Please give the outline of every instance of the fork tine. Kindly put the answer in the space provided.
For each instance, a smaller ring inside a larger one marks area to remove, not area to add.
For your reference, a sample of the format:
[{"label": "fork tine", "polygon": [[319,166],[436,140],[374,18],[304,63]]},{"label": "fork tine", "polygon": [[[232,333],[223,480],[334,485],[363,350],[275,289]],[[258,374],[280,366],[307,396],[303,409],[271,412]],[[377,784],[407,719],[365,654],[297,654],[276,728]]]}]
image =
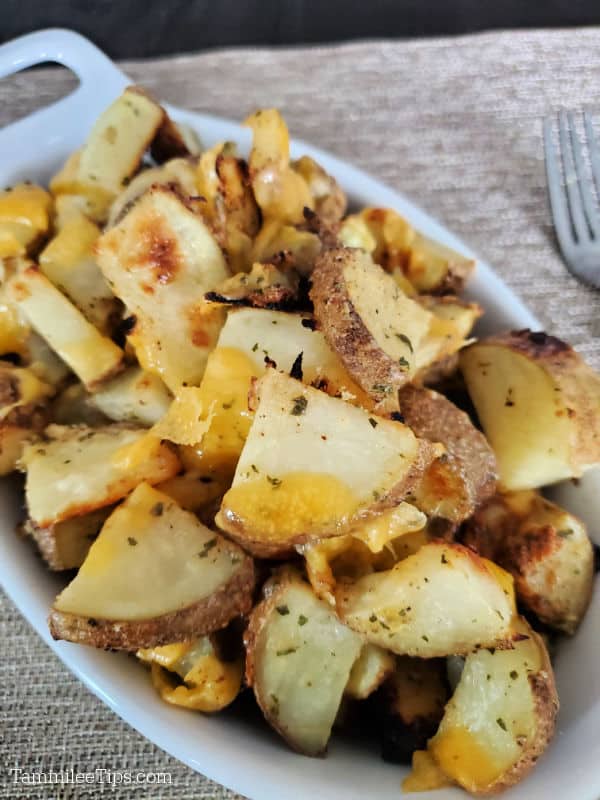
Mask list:
[{"label": "fork tine", "polygon": [[568,208],[562,186],[562,181],[557,152],[552,136],[552,120],[548,117],[544,122],[544,137],[545,159],[548,189],[555,230],[558,241],[565,257],[567,252],[574,243]]},{"label": "fork tine", "polygon": [[590,182],[586,174],[584,165],[580,140],[576,128],[574,116],[572,112],[568,112],[567,118],[569,127],[574,164],[578,185],[585,214],[589,228],[592,233],[593,238],[598,237],[600,230],[600,218],[590,188]]},{"label": "fork tine", "polygon": [[586,111],[583,116],[586,135],[587,144],[597,196],[600,197],[600,151],[594,133],[591,115]]},{"label": "fork tine", "polygon": [[584,243],[588,241],[590,236],[583,209],[583,205],[578,183],[578,178],[575,168],[571,146],[571,137],[566,113],[562,110],[559,115],[559,138],[561,154],[563,162],[564,179],[572,224],[578,243]]}]

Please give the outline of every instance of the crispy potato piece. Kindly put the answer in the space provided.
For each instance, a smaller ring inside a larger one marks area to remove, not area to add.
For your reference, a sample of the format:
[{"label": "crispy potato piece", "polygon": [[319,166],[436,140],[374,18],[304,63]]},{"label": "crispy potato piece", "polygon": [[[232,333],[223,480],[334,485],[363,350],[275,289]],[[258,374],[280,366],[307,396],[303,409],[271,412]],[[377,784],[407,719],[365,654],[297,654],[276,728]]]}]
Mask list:
[{"label": "crispy potato piece", "polygon": [[293,749],[310,756],[318,756],[324,753],[353,666],[363,647],[362,639],[339,621],[330,607],[317,599],[308,585],[296,578],[281,582],[263,602],[253,610],[245,637],[247,655],[246,678],[266,719],[281,735]]},{"label": "crispy potato piece", "polygon": [[151,156],[157,163],[161,164],[175,158],[185,158],[191,156],[199,156],[201,148],[201,143],[195,131],[189,126],[174,122],[164,110],[163,120],[151,145]]},{"label": "crispy potato piece", "polygon": [[216,159],[215,167],[218,184],[216,200],[216,216],[222,237],[222,243],[232,270],[235,272],[248,269],[253,239],[259,231],[261,220],[260,212],[251,187],[246,162],[231,155],[221,152]]},{"label": "crispy potato piece", "polygon": [[514,612],[514,600],[511,577],[462,545],[433,542],[422,546],[419,551],[396,564],[391,570],[367,575],[354,583],[338,584],[335,595],[339,618],[370,641],[398,654],[427,658],[466,653],[477,647],[508,646],[512,638],[511,623]]},{"label": "crispy potato piece", "polygon": [[94,246],[100,234],[99,227],[85,216],[81,215],[65,223],[40,254],[39,259],[40,269],[47,278],[76,305],[85,317],[103,333],[109,332],[118,309],[118,304],[95,261]]},{"label": "crispy potato piece", "polygon": [[394,658],[389,652],[380,647],[367,643],[363,647],[358,658],[353,665],[348,682],[345,689],[345,694],[357,700],[364,700],[376,691],[394,670],[395,663]]},{"label": "crispy potato piece", "polygon": [[379,410],[389,413],[398,410],[398,390],[426,366],[456,351],[463,341],[457,326],[449,320],[439,318],[405,295],[393,279],[366,254],[357,249],[339,248],[326,251],[318,258],[312,277],[313,284],[310,294],[319,326],[329,343],[358,383],[377,401]]},{"label": "crispy potato piece", "polygon": [[339,222],[345,214],[347,206],[347,197],[335,179],[324,170],[314,159],[306,155],[291,163],[292,169],[304,178],[314,201],[314,209],[318,215],[325,223],[330,224]]},{"label": "crispy potato piece", "polygon": [[512,650],[482,650],[467,656],[460,681],[446,709],[437,734],[429,741],[428,749],[444,773],[470,792],[479,795],[493,794],[516,783],[526,775],[546,748],[554,733],[558,704],[553,672],[545,645],[539,636],[521,619],[516,628],[521,637]]},{"label": "crispy potato piece", "polygon": [[209,302],[217,303],[228,306],[246,306],[256,308],[265,308],[273,310],[285,310],[298,305],[298,277],[290,273],[285,273],[272,264],[255,262],[248,274],[240,272],[222,282],[213,290],[205,294],[205,299]]},{"label": "crispy potato piece", "polygon": [[111,420],[90,402],[91,396],[80,382],[69,384],[62,389],[51,402],[49,413],[49,420],[59,425],[83,425],[94,428],[110,424]]},{"label": "crispy potato piece", "polygon": [[159,421],[168,411],[172,401],[171,395],[159,377],[145,371],[139,367],[133,366],[115,378],[105,383],[94,393],[89,398],[91,404],[110,419],[119,422],[129,422],[150,426]]},{"label": "crispy potato piece", "polygon": [[196,385],[200,382],[210,350],[214,347],[222,323],[221,312],[203,301],[202,295],[226,277],[227,269],[221,250],[199,215],[186,206],[175,190],[156,185],[144,194],[120,222],[101,237],[97,245],[98,263],[116,294],[137,318],[130,338],[142,367],[161,376],[172,392],[184,384]]},{"label": "crispy potato piece", "polygon": [[184,196],[195,196],[197,192],[196,175],[194,164],[187,159],[177,158],[166,162],[160,166],[142,169],[131,181],[128,185],[115,199],[111,205],[107,223],[107,227],[111,227],[120,221],[142,195],[154,185],[158,185],[175,187]]},{"label": "crispy potato piece", "polygon": [[99,533],[105,521],[112,511],[112,507],[104,508],[45,527],[39,527],[30,518],[24,523],[24,531],[35,541],[40,553],[50,570],[59,571],[75,569],[79,568],[85,559],[92,543]]},{"label": "crispy potato piece", "polygon": [[583,523],[563,509],[531,490],[498,495],[477,511],[472,519],[467,522],[462,541],[481,555],[496,562],[514,576],[517,597],[523,606],[534,613],[545,624],[570,634],[574,633],[587,609],[591,596],[594,572],[593,548]]},{"label": "crispy potato piece", "polygon": [[122,369],[123,351],[108,338],[102,335],[60,291],[44,276],[36,266],[30,266],[10,279],[7,288],[10,299],[18,305],[36,331],[74,372],[90,390]]},{"label": "crispy potato piece", "polygon": [[286,124],[279,112],[273,108],[255,112],[243,122],[252,129],[253,142],[249,160],[250,179],[256,200],[264,216],[268,218],[275,218],[285,223],[298,224],[304,220],[304,208],[313,209],[315,204],[309,187],[303,176],[290,167],[289,152],[289,134]]},{"label": "crispy potato piece", "polygon": [[436,453],[436,448],[430,443],[419,440],[402,424],[371,416],[367,412],[336,399],[271,369],[258,384],[259,402],[251,429],[239,459],[232,487],[225,497],[216,521],[221,528],[256,555],[279,556],[290,552],[294,545],[313,539],[344,533],[359,520],[398,505],[415,484]]},{"label": "crispy potato piece", "polygon": [[[51,425],[45,430],[44,441],[27,446],[23,454],[22,463],[27,472],[26,485],[26,499],[30,517],[41,528],[111,504],[125,496],[141,482],[158,483],[176,474],[180,467],[179,460],[169,447],[158,440],[148,440],[146,431],[120,425],[94,429],[83,426],[69,426]],[[142,439],[147,446],[135,461],[130,457],[131,447]]]},{"label": "crispy potato piece", "polygon": [[[392,209],[378,208],[365,208],[358,214],[346,219],[342,227],[342,238],[345,244],[355,241],[351,246],[359,246],[372,253],[374,261],[390,272],[400,269],[405,277],[419,293],[451,294],[460,292],[475,266],[474,261],[431,239],[416,231],[409,222]],[[370,236],[365,234],[365,226]]]},{"label": "crispy potato piece", "polygon": [[91,201],[94,219],[103,222],[106,218],[111,203],[138,169],[144,155],[165,119],[165,111],[140,88],[131,86],[112,104],[97,119],[83,148],[71,157],[58,175],[49,183],[53,194],[83,195]]},{"label": "crispy potato piece", "polygon": [[472,345],[461,353],[460,366],[484,431],[497,456],[501,488],[505,490],[531,489],[581,475],[589,467],[600,462],[600,378],[567,343],[545,334],[523,330],[487,338]]},{"label": "crispy potato piece", "polygon": [[445,706],[449,696],[448,686],[445,676],[445,662],[441,659],[418,659],[405,656],[398,656],[393,663],[393,670],[373,700],[374,711],[381,740],[382,756],[384,760],[394,763],[409,763],[414,752],[426,747],[428,739],[434,735],[443,716]]},{"label": "crispy potato piece", "polygon": [[[194,642],[190,643],[186,652],[168,671],[162,667],[158,661],[151,664],[152,683],[162,699],[170,704],[207,713],[212,713],[222,710],[232,703],[240,692],[244,667],[242,661],[227,662],[219,658],[208,636],[204,636]],[[138,657],[142,653],[171,648],[173,644],[148,651],[138,651]],[[180,677],[180,681],[175,677],[174,672]]]},{"label": "crispy potato piece", "polygon": [[497,468],[494,453],[484,437],[473,425],[468,416],[442,395],[432,390],[407,385],[400,392],[401,412],[405,422],[418,437],[443,444],[446,452],[428,468],[415,491],[415,504],[430,517],[438,517],[456,526],[472,515],[477,507],[495,493],[497,478]]},{"label": "crispy potato piece", "polygon": [[49,619],[50,630],[53,637],[104,648],[108,647],[131,651],[194,638],[225,627],[231,619],[250,610],[254,585],[253,561],[237,547],[201,524],[194,515],[179,508],[171,499],[143,482],[108,518],[75,578],[56,598]]},{"label": "crispy potato piece", "polygon": [[38,186],[30,184],[18,184],[13,187],[0,192],[0,258],[17,257],[24,256],[32,253],[48,232],[50,221],[50,215],[52,204],[52,198],[45,190]]},{"label": "crispy potato piece", "polygon": [[63,384],[68,375],[72,374],[63,360],[51,349],[46,341],[31,329],[25,344],[26,352],[26,359],[28,367],[39,379],[57,389]]}]

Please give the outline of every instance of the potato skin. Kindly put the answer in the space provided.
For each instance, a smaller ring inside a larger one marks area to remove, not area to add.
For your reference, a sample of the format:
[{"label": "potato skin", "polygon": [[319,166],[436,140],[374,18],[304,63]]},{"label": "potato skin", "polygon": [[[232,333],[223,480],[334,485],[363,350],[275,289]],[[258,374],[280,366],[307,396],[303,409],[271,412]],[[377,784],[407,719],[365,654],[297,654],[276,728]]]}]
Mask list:
[{"label": "potato skin", "polygon": [[312,276],[312,286],[310,297],[314,305],[316,319],[332,349],[337,353],[350,373],[365,391],[369,392],[384,408],[391,410],[397,409],[396,398],[377,391],[375,387],[392,387],[396,390],[408,380],[406,369],[382,350],[355,310],[346,290],[343,274],[345,265],[354,261],[358,251],[350,248],[340,248],[326,251],[318,257]]},{"label": "potato skin", "polygon": [[[255,582],[254,560],[247,556],[231,579],[211,595],[188,607],[171,612],[152,619],[125,621],[85,617],[52,609],[48,621],[51,635],[56,640],[63,639],[100,648],[134,652],[139,649],[159,646],[208,634],[225,627],[234,617],[248,613],[252,606],[252,599]],[[240,552],[236,546],[234,551],[236,555]]]},{"label": "potato skin", "polygon": [[450,491],[449,499],[453,501],[453,510],[435,516],[458,523],[471,516],[477,507],[495,493],[497,480],[497,468],[495,455],[482,433],[475,428],[467,415],[441,394],[429,389],[408,385],[400,391],[401,413],[406,423],[419,438],[442,443],[446,449],[446,454],[432,464],[427,473],[432,481],[432,488],[439,491],[443,498],[445,492]]}]

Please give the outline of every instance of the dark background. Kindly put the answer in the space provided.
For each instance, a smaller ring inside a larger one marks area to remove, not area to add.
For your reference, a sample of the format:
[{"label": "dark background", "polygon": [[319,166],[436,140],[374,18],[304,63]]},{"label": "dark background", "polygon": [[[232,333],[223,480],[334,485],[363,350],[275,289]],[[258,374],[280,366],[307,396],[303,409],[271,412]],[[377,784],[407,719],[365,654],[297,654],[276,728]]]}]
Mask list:
[{"label": "dark background", "polygon": [[600,0],[45,0],[1,0],[0,42],[42,27],[55,26],[72,28],[89,37],[114,58],[133,58],[202,50],[216,47],[259,44],[278,45],[340,41],[362,38],[427,36],[464,33],[497,28],[550,27],[600,24]]}]

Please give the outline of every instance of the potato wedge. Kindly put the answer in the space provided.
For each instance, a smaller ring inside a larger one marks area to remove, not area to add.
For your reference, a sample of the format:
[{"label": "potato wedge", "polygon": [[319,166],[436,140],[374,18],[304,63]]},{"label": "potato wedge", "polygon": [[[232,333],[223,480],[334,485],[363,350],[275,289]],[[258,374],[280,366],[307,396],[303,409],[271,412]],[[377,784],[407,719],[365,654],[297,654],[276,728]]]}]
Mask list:
[{"label": "potato wedge", "polygon": [[497,456],[501,488],[505,490],[531,489],[581,475],[589,467],[600,462],[600,378],[567,343],[546,334],[522,330],[484,339],[464,350],[460,356],[460,366],[484,431]]},{"label": "potato wedge", "polygon": [[52,637],[104,648],[108,647],[131,651],[194,638],[222,628],[233,618],[250,610],[254,585],[253,561],[237,547],[201,524],[194,515],[179,508],[170,498],[143,482],[110,516],[90,550],[76,577],[56,598],[48,620]]},{"label": "potato wedge", "polygon": [[354,583],[338,584],[335,594],[338,613],[343,622],[370,641],[398,654],[427,658],[466,653],[477,647],[509,646],[512,638],[511,621],[514,614],[514,598],[511,578],[501,570],[461,545],[432,542],[398,563],[390,570],[367,575]]},{"label": "potato wedge", "polygon": [[441,659],[418,659],[399,655],[394,661],[391,673],[373,700],[375,715],[381,740],[382,756],[384,760],[394,763],[410,763],[413,752],[426,748],[428,739],[434,735],[443,716],[446,703],[449,697],[449,692],[445,674],[445,662]]},{"label": "potato wedge", "polygon": [[146,151],[155,137],[165,118],[165,111],[141,89],[131,86],[100,115],[93,127],[83,148],[71,158],[50,184],[53,194],[82,195],[92,200],[94,219],[103,222],[106,218],[111,202],[137,170]]},{"label": "potato wedge", "polygon": [[314,202],[314,210],[325,223],[330,224],[339,222],[345,214],[347,206],[347,197],[335,179],[324,170],[314,159],[306,155],[291,163],[292,169],[303,177],[308,187]]},{"label": "potato wedge", "polygon": [[145,371],[138,367],[132,366],[115,378],[105,383],[94,393],[90,397],[90,403],[110,419],[119,422],[129,422],[147,426],[153,425],[166,414],[172,401],[171,395],[159,377]]},{"label": "potato wedge", "polygon": [[398,390],[428,365],[456,351],[463,342],[459,328],[453,322],[437,317],[405,294],[390,275],[372,261],[370,256],[359,250],[339,248],[325,251],[319,257],[312,275],[311,298],[314,304],[315,317],[328,342],[354,378],[376,401],[381,412],[398,411]]},{"label": "potato wedge", "polygon": [[285,273],[272,264],[255,262],[248,274],[240,272],[227,279],[205,295],[205,299],[210,302],[219,303],[226,306],[244,306],[277,310],[286,310],[298,305],[298,278],[289,273]]},{"label": "potato wedge", "polygon": [[39,527],[30,519],[25,522],[24,531],[35,541],[40,553],[50,570],[55,571],[71,570],[79,568],[85,559],[93,542],[113,508],[107,507],[45,527]]},{"label": "potato wedge", "polygon": [[154,186],[144,194],[122,220],[101,237],[97,246],[98,263],[113,290],[135,316],[136,322],[130,338],[142,368],[160,375],[171,391],[176,391],[182,384],[196,385],[200,382],[210,350],[214,347],[222,322],[220,311],[203,302],[202,296],[227,276],[227,269],[223,255],[217,243],[199,215],[186,206],[175,190],[161,186]]},{"label": "potato wedge", "polygon": [[515,627],[522,637],[511,650],[482,650],[467,656],[460,681],[446,709],[437,734],[429,742],[428,749],[444,773],[470,792],[479,795],[493,794],[518,782],[533,767],[553,736],[558,705],[553,673],[545,644],[523,619]]},{"label": "potato wedge", "polygon": [[446,452],[429,466],[414,494],[416,505],[429,516],[443,519],[455,526],[471,516],[477,507],[495,493],[497,478],[496,460],[493,451],[483,435],[474,426],[468,416],[442,395],[432,390],[407,385],[400,392],[401,412],[405,422],[418,437],[443,444]]},{"label": "potato wedge", "polygon": [[118,304],[95,260],[94,247],[100,233],[99,227],[86,217],[81,215],[65,223],[40,254],[39,259],[40,270],[51,282],[73,302],[86,318],[103,333],[110,333],[114,321],[118,312]]},{"label": "potato wedge", "polygon": [[311,274],[317,257],[322,249],[322,243],[317,233],[307,230],[302,230],[298,227],[282,223],[276,219],[266,219],[254,241],[251,253],[251,262],[272,262],[297,271],[300,275],[307,276]]},{"label": "potato wedge", "polygon": [[218,182],[215,204],[215,219],[220,235],[220,240],[227,255],[228,262],[233,272],[248,270],[253,240],[259,230],[261,222],[260,211],[252,190],[246,162],[222,151],[217,157],[215,163],[215,170]]},{"label": "potato wedge", "polygon": [[[170,448],[158,440],[149,441],[145,431],[121,425],[115,425],[94,429],[83,426],[65,426],[51,425],[45,430],[44,441],[26,446],[21,462],[26,470],[26,499],[30,517],[39,527],[45,527],[114,503],[129,493],[141,482],[158,483],[176,474],[180,467],[179,460]],[[130,458],[131,447],[143,439],[148,445],[135,462]]]},{"label": "potato wedge", "polygon": [[30,266],[11,278],[7,286],[10,299],[17,304],[35,330],[76,374],[89,390],[112,376],[121,369],[124,355],[122,350],[110,339],[102,335],[60,291],[48,280],[36,266]]},{"label": "potato wedge", "polygon": [[473,518],[467,522],[462,541],[482,556],[496,562],[514,577],[516,594],[521,604],[546,624],[570,634],[574,633],[588,606],[591,596],[594,572],[593,549],[584,524],[568,512],[533,491],[523,491],[497,495],[476,512]]},{"label": "potato wedge", "polygon": [[246,664],[246,681],[253,689],[258,703],[267,721],[287,742],[292,748],[306,755],[315,756],[324,754],[339,707],[353,666],[363,647],[362,639],[339,621],[331,608],[317,599],[307,584],[296,579],[283,582],[260,604],[253,610],[245,637],[247,655]]},{"label": "potato wedge", "polygon": [[417,482],[424,469],[436,455],[436,446],[418,439],[402,424],[371,416],[365,411],[303,384],[271,369],[258,384],[259,402],[251,429],[239,459],[232,487],[225,496],[216,521],[221,528],[255,554],[268,557],[289,553],[294,546],[304,541],[345,533],[358,520],[398,505]]},{"label": "potato wedge", "polygon": [[358,658],[353,665],[348,682],[345,689],[345,694],[357,700],[364,700],[376,691],[394,670],[395,662],[394,656],[387,651],[380,647],[367,643],[363,647]]}]

